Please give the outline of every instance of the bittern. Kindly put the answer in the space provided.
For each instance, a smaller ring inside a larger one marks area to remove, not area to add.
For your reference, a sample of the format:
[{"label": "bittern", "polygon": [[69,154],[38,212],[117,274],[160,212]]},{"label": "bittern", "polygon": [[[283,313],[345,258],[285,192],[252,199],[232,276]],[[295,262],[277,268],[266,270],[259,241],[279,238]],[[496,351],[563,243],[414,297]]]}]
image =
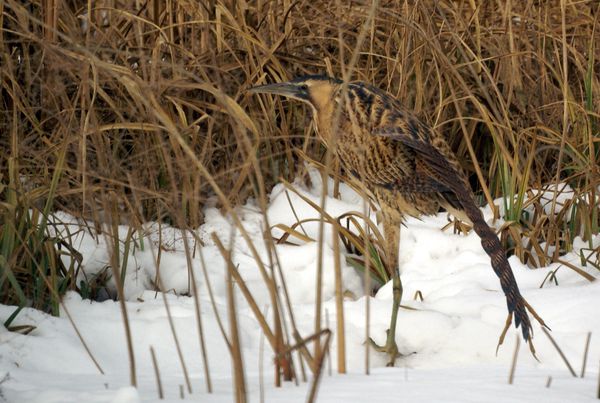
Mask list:
[{"label": "bittern", "polygon": [[507,302],[508,314],[505,331],[514,318],[516,328],[521,326],[523,338],[529,342],[532,334],[530,320],[526,309],[530,309],[520,292],[504,250],[495,232],[488,226],[476,204],[465,174],[445,138],[420,120],[391,95],[366,83],[351,82],[344,86],[342,81],[327,76],[309,75],[286,82],[252,87],[249,92],[274,94],[294,99],[310,105],[319,138],[337,157],[344,170],[366,187],[380,208],[385,242],[385,265],[393,272],[393,308],[385,346],[379,346],[370,341],[378,351],[389,353],[389,365],[393,366],[396,358],[400,356],[395,339],[397,316],[402,294],[398,263],[400,228],[404,216],[436,215],[441,207],[459,217],[469,221],[480,238],[483,248],[490,258],[492,267],[498,277]]}]

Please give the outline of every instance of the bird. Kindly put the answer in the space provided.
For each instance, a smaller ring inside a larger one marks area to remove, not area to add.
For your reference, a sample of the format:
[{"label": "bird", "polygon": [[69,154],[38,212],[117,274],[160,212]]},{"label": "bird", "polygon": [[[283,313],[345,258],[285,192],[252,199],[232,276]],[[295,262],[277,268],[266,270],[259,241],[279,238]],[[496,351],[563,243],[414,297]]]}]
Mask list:
[{"label": "bird", "polygon": [[506,299],[508,314],[506,325],[500,339],[499,346],[514,316],[515,328],[521,327],[522,335],[535,355],[531,341],[533,332],[527,309],[540,321],[541,320],[522,296],[503,247],[494,231],[489,227],[476,203],[466,175],[444,136],[427,125],[392,95],[370,84],[358,81],[345,83],[341,80],[325,75],[305,75],[289,81],[250,87],[249,92],[255,94],[273,94],[299,101],[310,106],[318,137],[337,158],[345,173],[366,188],[380,209],[385,243],[384,248],[385,266],[392,271],[393,301],[392,312],[385,345],[378,345],[371,338],[370,343],[377,351],[388,354],[388,366],[394,366],[396,359],[401,357],[395,338],[398,312],[403,291],[399,269],[399,246],[401,225],[407,216],[417,217],[436,214],[442,207],[457,217],[470,223],[481,240],[482,247],[490,258],[492,267],[499,280]]}]

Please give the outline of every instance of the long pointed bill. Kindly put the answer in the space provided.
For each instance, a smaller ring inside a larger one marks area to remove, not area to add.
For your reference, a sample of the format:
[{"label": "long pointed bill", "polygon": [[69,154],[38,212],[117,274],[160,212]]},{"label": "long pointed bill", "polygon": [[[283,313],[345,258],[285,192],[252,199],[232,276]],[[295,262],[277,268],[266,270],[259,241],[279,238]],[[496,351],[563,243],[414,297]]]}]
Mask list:
[{"label": "long pointed bill", "polygon": [[287,82],[285,83],[278,83],[251,87],[247,92],[254,93],[266,93],[284,96],[300,100],[304,100],[303,99],[301,92],[297,85],[292,84]]}]

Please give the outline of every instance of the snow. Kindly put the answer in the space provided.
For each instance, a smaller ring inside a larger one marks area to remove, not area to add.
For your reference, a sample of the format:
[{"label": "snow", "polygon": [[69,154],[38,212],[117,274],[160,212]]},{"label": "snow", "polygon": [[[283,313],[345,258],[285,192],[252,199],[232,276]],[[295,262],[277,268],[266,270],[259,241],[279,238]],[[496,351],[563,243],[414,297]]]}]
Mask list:
[{"label": "snow", "polygon": [[[389,282],[373,297],[364,297],[362,277],[341,258],[344,289],[348,291],[344,305],[348,375],[336,374],[336,338],[332,337],[331,377],[326,369],[318,391],[318,402],[362,401],[517,402],[529,401],[562,402],[595,401],[600,353],[600,316],[597,312],[600,301],[600,282],[589,282],[567,267],[556,264],[532,270],[513,257],[509,259],[522,293],[552,329],[551,333],[578,374],[581,370],[584,346],[589,331],[592,335],[585,378],[574,378],[538,324],[534,325],[538,363],[522,342],[513,385],[508,385],[508,376],[518,332],[512,327],[496,356],[496,344],[506,318],[505,299],[478,237],[473,233],[466,236],[440,230],[448,222],[445,214],[421,219],[408,219],[401,235],[400,254],[404,297],[398,320],[397,342],[402,355],[395,368],[386,368],[387,356],[370,350],[370,375],[365,375],[365,299],[370,298],[370,334],[376,342],[383,343],[391,310],[392,290]],[[30,309],[24,309],[12,325],[35,325],[35,330],[25,336],[0,327],[0,402],[159,402],[150,347],[155,351],[166,401],[179,401],[181,392],[186,400],[227,403],[233,399],[231,359],[209,298],[204,266],[215,298],[217,311],[228,333],[225,262],[209,234],[215,232],[226,247],[233,245],[232,259],[259,306],[270,315],[270,299],[250,247],[232,224],[232,219],[212,207],[205,209],[206,223],[195,231],[204,246],[176,228],[150,223],[132,237],[125,284],[126,304],[134,347],[138,387],[130,387],[127,346],[119,302],[112,301],[92,302],[68,292],[59,318]],[[243,358],[250,401],[259,401],[263,378],[265,402],[305,401],[310,383],[286,383],[280,388],[273,387],[272,353],[250,308],[239,290],[236,294]],[[290,295],[295,319],[303,338],[314,333],[314,307],[318,244],[293,238],[291,244],[276,245],[276,251]],[[273,188],[267,213],[269,224],[293,225],[299,219],[318,218],[318,212],[282,184]],[[102,271],[109,263],[111,244],[103,236],[83,230],[76,235],[75,247],[83,254],[83,267],[88,277]],[[206,391],[194,301],[183,240],[186,235],[195,254],[190,264],[195,275],[214,394]],[[332,330],[336,327],[333,267],[334,255],[332,229],[326,226],[323,255],[323,299]],[[263,238],[264,218],[256,204],[251,201],[236,210],[268,270],[268,249]],[[341,198],[326,197],[326,209],[333,218],[350,211],[365,212],[363,200],[347,186],[341,185]],[[188,392],[163,297],[153,290],[157,281],[169,292],[165,294],[184,363],[190,374],[192,394]],[[321,184],[319,175],[312,171],[310,188],[295,182],[294,187],[301,194],[319,205]],[[572,252],[562,258],[598,278],[598,271],[589,265],[582,267],[578,251],[590,245],[578,239]],[[68,312],[105,374],[101,374],[85,351],[65,312]],[[318,239],[318,223],[305,223],[300,230],[313,239]],[[70,223],[71,234],[81,227],[76,219],[60,212],[56,220]],[[16,308],[0,305],[0,321],[5,321]],[[556,271],[557,284],[544,280],[550,271]],[[126,239],[129,227],[119,227],[120,239]],[[157,271],[159,238],[161,242],[160,266]],[[272,229],[273,237],[281,237],[281,230]],[[424,301],[412,298],[419,290]],[[600,245],[600,235],[593,239],[594,246]],[[551,387],[545,386],[551,375]]]}]

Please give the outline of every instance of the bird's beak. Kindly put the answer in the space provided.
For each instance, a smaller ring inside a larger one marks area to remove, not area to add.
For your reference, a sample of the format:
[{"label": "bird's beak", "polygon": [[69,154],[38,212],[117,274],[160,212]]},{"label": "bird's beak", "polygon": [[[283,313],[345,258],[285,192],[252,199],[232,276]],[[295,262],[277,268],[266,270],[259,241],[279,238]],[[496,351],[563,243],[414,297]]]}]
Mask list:
[{"label": "bird's beak", "polygon": [[299,89],[296,85],[286,82],[283,83],[279,83],[264,85],[257,86],[249,88],[247,92],[254,93],[265,93],[279,95],[283,96],[303,100]]}]

